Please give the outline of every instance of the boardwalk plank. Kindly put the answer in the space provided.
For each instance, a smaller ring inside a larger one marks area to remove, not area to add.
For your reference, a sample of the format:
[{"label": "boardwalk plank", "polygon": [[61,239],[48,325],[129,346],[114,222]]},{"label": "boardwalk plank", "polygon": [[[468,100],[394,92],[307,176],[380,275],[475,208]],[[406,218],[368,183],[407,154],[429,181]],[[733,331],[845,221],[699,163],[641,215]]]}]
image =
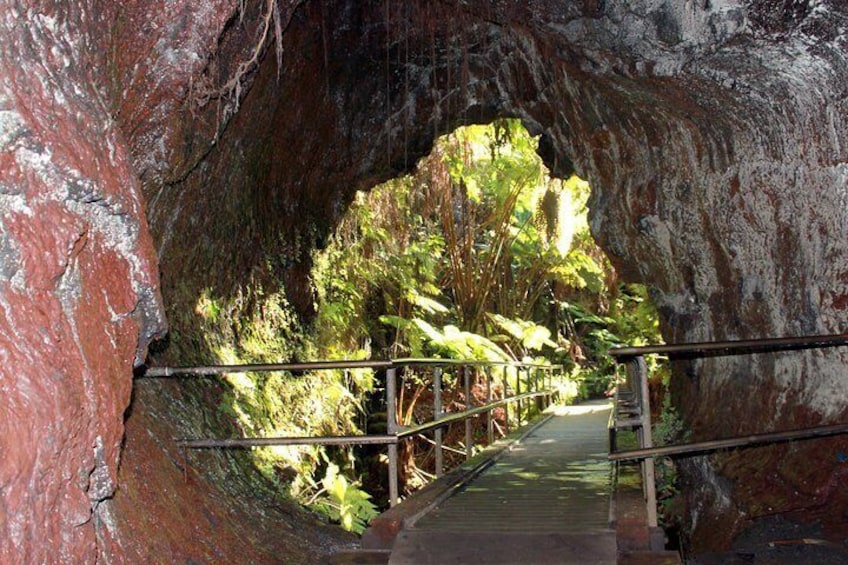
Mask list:
[{"label": "boardwalk plank", "polygon": [[606,530],[588,536],[585,532],[578,534],[483,533],[479,532],[458,533],[420,530],[413,529],[400,533],[389,561],[389,565],[442,565],[455,564],[550,565],[554,564],[571,565],[611,565],[616,563],[615,536],[614,532]]},{"label": "boardwalk plank", "polygon": [[607,451],[605,430],[610,408],[608,404],[595,402],[567,408],[536,429],[471,483],[423,517],[412,528],[402,531],[395,543],[389,563],[615,563],[615,534],[609,525],[610,481],[610,466],[606,459]]}]

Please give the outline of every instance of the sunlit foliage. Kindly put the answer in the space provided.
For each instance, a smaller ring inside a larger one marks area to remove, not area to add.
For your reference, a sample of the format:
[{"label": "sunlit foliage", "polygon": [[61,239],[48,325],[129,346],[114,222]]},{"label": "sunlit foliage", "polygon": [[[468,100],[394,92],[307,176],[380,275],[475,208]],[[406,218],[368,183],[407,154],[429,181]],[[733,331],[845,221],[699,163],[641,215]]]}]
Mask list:
[{"label": "sunlit foliage", "polygon": [[[501,120],[488,126],[468,126],[438,140],[430,156],[422,160],[414,173],[358,194],[326,248],[313,254],[317,316],[310,328],[301,327],[281,292],[267,294],[255,284],[249,294],[223,302],[206,293],[197,302],[195,314],[207,338],[206,348],[227,364],[301,359],[380,359],[404,357],[434,357],[498,361],[531,360],[567,364],[571,380],[560,384],[561,390],[586,396],[602,394],[610,388],[616,370],[605,351],[614,344],[658,341],[656,316],[644,287],[619,284],[613,269],[591,237],[586,219],[589,184],[577,177],[552,179],[536,153],[538,141],[515,120]],[[299,375],[280,373],[226,376],[229,389],[219,409],[249,436],[346,435],[365,432],[369,400],[381,394],[372,371],[358,370]],[[362,486],[363,467],[350,449],[300,448],[262,448],[255,451],[257,464],[266,477],[281,484],[294,497],[355,531],[361,531],[375,508]],[[429,385],[423,381],[398,394],[407,399],[398,420],[408,423],[415,417],[415,403]]]},{"label": "sunlit foliage", "polygon": [[538,141],[516,120],[500,120],[493,124],[463,127],[440,139],[429,156],[420,163],[414,175],[396,179],[358,196],[327,249],[316,256],[320,297],[318,346],[329,353],[358,352],[378,357],[421,356],[469,357],[492,360],[534,358],[575,363],[586,394],[603,392],[609,385],[615,370],[604,354],[612,344],[658,340],[656,317],[644,288],[618,284],[615,272],[590,235],[587,221],[589,185],[576,175],[564,180],[551,178],[536,152]]}]

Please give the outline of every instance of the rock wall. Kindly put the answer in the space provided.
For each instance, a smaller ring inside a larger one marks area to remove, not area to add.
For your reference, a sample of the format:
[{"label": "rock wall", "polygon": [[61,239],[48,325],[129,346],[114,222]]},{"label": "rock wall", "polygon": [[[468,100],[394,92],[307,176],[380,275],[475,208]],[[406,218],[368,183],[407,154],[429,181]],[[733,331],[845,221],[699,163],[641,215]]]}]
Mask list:
[{"label": "rock wall", "polygon": [[[402,2],[323,0],[248,2],[242,15],[235,0],[25,2],[0,0],[0,341],[0,443],[4,456],[0,475],[0,561],[121,560],[121,537],[144,531],[109,520],[102,503],[114,493],[133,365],[143,360],[149,339],[166,331],[158,279],[174,335],[197,347],[192,357],[208,358],[190,315],[201,292],[232,297],[247,285],[284,283],[291,301],[305,318],[310,315],[309,254],[325,238],[356,190],[410,169],[436,136],[459,125],[511,114],[542,136],[542,155],[557,174],[576,172],[592,183],[592,229],[625,278],[652,285],[669,342],[841,332],[846,310],[846,194],[848,190],[846,8],[836,0],[587,1],[422,1]],[[841,383],[844,351],[736,358],[677,365],[672,394],[695,440],[846,419]],[[800,512],[810,518],[842,516],[848,505],[841,490],[843,440],[829,440],[691,460],[684,468],[689,534],[696,550],[722,547],[752,520],[775,513]],[[149,454],[129,451],[128,469]],[[280,60],[274,40],[261,38],[279,28]]]},{"label": "rock wall", "polygon": [[136,180],[129,162],[126,142],[105,108],[96,62],[87,56],[99,42],[90,32],[98,26],[89,6],[81,5],[70,9],[6,0],[0,7],[0,178],[0,388],[3,400],[0,406],[0,562],[93,562],[96,558],[97,505],[113,494],[123,432],[123,415],[130,398],[132,365],[142,360],[150,338],[165,331],[158,288],[157,263]]}]

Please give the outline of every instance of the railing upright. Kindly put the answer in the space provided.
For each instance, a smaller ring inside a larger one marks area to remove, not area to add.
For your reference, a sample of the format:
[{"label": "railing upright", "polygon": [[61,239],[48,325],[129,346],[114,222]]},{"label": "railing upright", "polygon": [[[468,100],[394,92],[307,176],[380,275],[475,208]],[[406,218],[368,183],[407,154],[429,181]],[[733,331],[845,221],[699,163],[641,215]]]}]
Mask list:
[{"label": "railing upright", "polygon": [[[434,418],[437,419],[443,415],[442,392],[442,367],[434,367],[434,382],[433,386],[434,396]],[[435,473],[437,477],[442,477],[444,470],[443,441],[443,432],[442,428],[438,428],[434,430],[435,450]]]},{"label": "railing upright", "polygon": [[[638,389],[642,413],[641,425],[638,429],[639,444],[641,448],[649,448],[653,446],[652,433],[652,424],[649,389],[648,384],[647,365],[643,356],[636,356],[628,364],[627,370],[632,373],[632,382]],[[647,510],[648,528],[656,528],[658,524],[655,477],[655,463],[653,458],[642,459],[642,468],[644,480],[644,493]]]},{"label": "railing upright", "polygon": [[[387,432],[390,436],[398,432],[397,416],[397,369],[394,367],[389,367],[386,373],[386,393],[387,415]],[[388,446],[388,458],[389,467],[388,471],[389,489],[389,500],[390,506],[396,505],[398,501],[399,495],[398,476],[399,478],[398,459],[398,447],[397,443],[390,443]]]},{"label": "railing upright", "polygon": [[[491,367],[487,366],[484,369],[486,385],[486,403],[490,405],[493,399],[492,394],[492,380]],[[487,440],[489,446],[494,442],[494,428],[493,411],[489,410],[487,413]]]},{"label": "railing upright", "polygon": [[[538,392],[541,390],[540,385],[540,368],[534,368],[533,370],[534,392]],[[544,398],[537,396],[535,399],[536,409],[537,407],[537,412],[542,412],[544,409]]]},{"label": "railing upright", "polygon": [[[522,410],[522,402],[520,398],[516,402],[516,425],[519,429],[522,424],[522,418],[521,414]],[[521,368],[516,367],[516,396],[520,397],[521,393]]]},{"label": "railing upright", "polygon": [[[466,402],[466,410],[473,408],[473,403],[471,395],[471,386],[470,375],[471,367],[467,365],[463,367],[463,374],[464,390]],[[471,418],[465,418],[465,428],[466,460],[470,460],[473,454],[472,442],[473,422]]]},{"label": "railing upright", "polygon": [[562,368],[557,369],[552,369],[548,370],[549,378],[547,387],[546,387],[549,392],[548,399],[548,404],[551,405],[555,402],[556,392],[554,388],[554,379],[562,376]]},{"label": "railing upright", "polygon": [[[503,380],[502,382],[503,386],[502,399],[507,398],[508,394],[508,367],[504,365],[502,375]],[[504,407],[504,418],[505,434],[509,435],[510,429],[509,406],[507,403]]]}]

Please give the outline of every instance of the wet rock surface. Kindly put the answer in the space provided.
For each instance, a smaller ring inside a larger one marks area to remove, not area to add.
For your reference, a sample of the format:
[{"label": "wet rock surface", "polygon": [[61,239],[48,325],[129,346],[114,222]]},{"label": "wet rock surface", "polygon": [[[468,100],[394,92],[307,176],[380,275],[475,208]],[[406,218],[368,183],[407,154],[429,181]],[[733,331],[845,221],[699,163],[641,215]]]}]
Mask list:
[{"label": "wet rock surface", "polygon": [[[709,2],[481,1],[360,2],[320,0],[278,3],[282,36],[279,68],[273,41],[261,44],[266,3],[249,3],[241,18],[235,1],[123,2],[1,2],[0,19],[0,336],[0,438],[1,561],[93,560],[101,553],[117,561],[138,535],[119,496],[117,527],[103,526],[104,501],[114,494],[134,364],[143,360],[149,339],[166,331],[165,312],[175,333],[198,342],[197,359],[211,358],[189,317],[202,290],[229,297],[244,283],[285,284],[291,303],[308,319],[313,298],[308,285],[310,251],[320,246],[356,191],[410,169],[438,135],[462,124],[515,115],[542,138],[541,153],[556,174],[576,172],[592,183],[592,229],[626,279],[652,285],[668,342],[841,332],[846,318],[846,249],[848,18],[843,2],[829,1],[714,0]],[[820,523],[836,539],[848,502],[843,488],[845,440],[832,439],[694,459],[682,466],[689,540],[693,550],[720,550],[757,518],[789,512]],[[677,363],[672,394],[695,440],[848,420],[843,389],[845,350]],[[148,454],[132,412],[123,465],[134,470]],[[178,502],[162,523],[179,521]]]}]

